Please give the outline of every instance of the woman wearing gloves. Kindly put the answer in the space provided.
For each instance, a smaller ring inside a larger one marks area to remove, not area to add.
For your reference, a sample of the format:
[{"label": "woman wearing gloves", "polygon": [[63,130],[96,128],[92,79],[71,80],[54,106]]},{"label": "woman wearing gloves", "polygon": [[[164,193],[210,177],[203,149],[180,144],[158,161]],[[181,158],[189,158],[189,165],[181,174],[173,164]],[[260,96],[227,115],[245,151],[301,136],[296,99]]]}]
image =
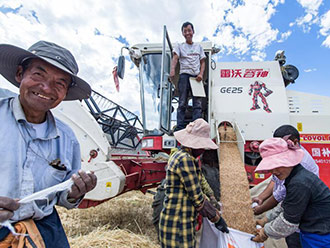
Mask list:
[{"label": "woman wearing gloves", "polygon": [[285,180],[286,196],[283,201],[281,207],[283,211],[278,211],[279,215],[274,214],[271,219],[258,233],[252,240],[256,242],[263,242],[269,237],[277,239],[288,236],[293,233],[299,228],[302,247],[306,248],[323,247],[330,247],[330,190],[318,177],[300,165],[304,155],[303,151],[299,146],[295,146],[293,142],[286,137],[282,138],[273,138],[265,140],[260,146],[259,150],[262,157],[262,160],[255,171],[269,171],[281,180]]}]

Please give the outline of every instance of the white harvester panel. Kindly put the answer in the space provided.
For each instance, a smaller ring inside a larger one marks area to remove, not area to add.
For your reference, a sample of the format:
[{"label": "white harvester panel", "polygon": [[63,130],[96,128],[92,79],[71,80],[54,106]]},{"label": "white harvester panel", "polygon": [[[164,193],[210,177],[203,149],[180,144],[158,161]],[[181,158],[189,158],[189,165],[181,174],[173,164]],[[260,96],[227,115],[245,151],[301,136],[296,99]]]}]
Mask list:
[{"label": "white harvester panel", "polygon": [[[108,155],[110,148],[109,142],[107,140],[104,133],[99,125],[95,119],[81,102],[77,101],[64,101],[57,107],[53,111],[54,115],[59,119],[71,127],[77,138],[80,145],[81,152],[81,156],[82,164],[86,164],[100,162],[109,160]],[[96,150],[98,154],[94,159],[90,158],[90,150]]]},{"label": "white harvester panel", "polygon": [[[216,63],[216,67],[212,72],[211,86],[209,90],[210,100],[210,104],[211,122],[221,123],[223,121],[236,122],[240,129],[245,140],[263,140],[272,136],[272,131],[284,123],[289,123],[289,116],[287,98],[285,88],[278,61],[269,61],[267,62],[242,62]],[[212,130],[212,138],[216,135],[214,130]],[[214,125],[211,125],[213,129]]]},{"label": "white harvester panel", "polygon": [[[111,161],[106,162],[102,162],[94,164],[94,170],[97,177],[97,183],[96,187],[85,195],[84,199],[95,200],[95,201],[100,200],[108,199],[113,197],[117,195],[122,192],[125,184],[125,175],[117,165]],[[86,169],[83,165],[82,169]]]},{"label": "white harvester panel", "polygon": [[[74,132],[80,145],[81,155],[81,166],[84,171],[93,171],[98,178],[96,187],[85,196],[85,199],[94,200],[104,200],[115,196],[122,192],[125,184],[125,176],[119,167],[113,162],[109,160],[109,156],[110,146],[100,126],[81,102],[77,101],[70,101],[68,102],[62,102],[54,111],[55,116],[70,126]],[[90,152],[93,150],[97,152],[97,156],[92,159]]]},{"label": "white harvester panel", "polygon": [[287,93],[289,106],[290,116],[290,124],[296,127],[301,134],[330,134],[330,97],[323,96],[312,94],[288,90]]}]

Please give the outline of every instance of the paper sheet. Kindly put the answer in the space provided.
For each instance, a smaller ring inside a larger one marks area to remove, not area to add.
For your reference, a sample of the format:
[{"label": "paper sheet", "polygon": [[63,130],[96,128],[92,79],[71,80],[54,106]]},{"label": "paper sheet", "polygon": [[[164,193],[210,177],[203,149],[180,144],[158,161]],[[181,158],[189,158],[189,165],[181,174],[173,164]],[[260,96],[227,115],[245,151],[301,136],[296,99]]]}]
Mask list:
[{"label": "paper sheet", "polygon": [[46,199],[49,194],[58,192],[63,191],[67,189],[70,189],[73,184],[73,181],[70,177],[70,179],[66,181],[61,183],[45,189],[32,194],[20,200],[19,199],[19,203],[27,203],[32,201]]},{"label": "paper sheet", "polygon": [[195,77],[190,77],[190,83],[192,91],[192,95],[196,97],[206,97],[205,91],[204,89],[204,85],[203,81],[198,82]]}]

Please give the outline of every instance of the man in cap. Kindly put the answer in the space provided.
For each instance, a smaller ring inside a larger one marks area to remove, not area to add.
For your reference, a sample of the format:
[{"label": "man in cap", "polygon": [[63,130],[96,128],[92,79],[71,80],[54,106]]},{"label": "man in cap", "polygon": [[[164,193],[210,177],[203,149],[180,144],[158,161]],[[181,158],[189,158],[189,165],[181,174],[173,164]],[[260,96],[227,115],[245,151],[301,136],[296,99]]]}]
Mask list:
[{"label": "man in cap", "polygon": [[[0,166],[0,180],[2,184],[0,191],[0,223],[9,220],[14,223],[33,218],[33,230],[40,232],[42,239],[38,241],[39,247],[70,247],[61,223],[54,206],[56,204],[70,209],[78,206],[84,195],[95,187],[97,179],[93,173],[87,173],[79,169],[81,165],[80,148],[78,142],[72,130],[65,124],[54,117],[50,110],[55,107],[64,100],[81,100],[89,97],[91,92],[89,84],[77,76],[78,66],[71,52],[64,48],[53,43],[43,41],[39,41],[26,50],[10,45],[4,44],[0,45],[0,74],[13,84],[19,88],[19,95],[14,97],[8,97],[0,100],[0,117],[1,121],[0,130],[1,139],[0,148],[0,156],[2,160]],[[39,200],[24,204],[18,204],[17,199],[21,199],[31,194],[60,183],[71,178],[74,183],[70,190],[50,194],[45,200]],[[16,238],[12,238],[8,230],[3,226],[0,230],[0,245],[6,242],[10,248],[14,242],[18,242]],[[33,238],[38,235],[29,235]]]},{"label": "man in cap", "polygon": [[207,199],[203,193],[200,185],[201,179],[201,172],[196,160],[204,151],[204,149],[216,149],[219,147],[209,138],[210,128],[207,122],[200,118],[193,122],[189,123],[185,129],[174,132],[174,136],[181,145],[181,148],[171,156],[168,162],[168,166],[166,172],[165,195],[164,206],[160,216],[159,227],[159,236],[162,247],[171,248],[179,248],[183,247],[187,248],[191,248],[195,247],[195,220],[198,212],[204,217],[206,217],[216,224],[216,227],[223,232],[228,232],[226,224],[221,217],[219,212]]}]

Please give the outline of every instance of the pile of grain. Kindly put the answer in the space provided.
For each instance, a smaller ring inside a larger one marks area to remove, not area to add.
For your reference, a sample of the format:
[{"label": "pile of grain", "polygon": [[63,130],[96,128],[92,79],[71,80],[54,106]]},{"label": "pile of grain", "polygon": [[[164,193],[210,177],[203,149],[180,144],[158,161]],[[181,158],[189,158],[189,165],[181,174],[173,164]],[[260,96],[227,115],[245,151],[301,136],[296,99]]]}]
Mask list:
[{"label": "pile of grain", "polygon": [[157,235],[151,219],[152,213],[151,202],[152,204],[152,195],[149,194],[145,195],[138,191],[132,191],[124,194],[98,206],[86,209],[80,209],[68,210],[59,207],[57,208],[70,243],[72,248],[99,247],[123,248],[127,247],[142,248],[154,248],[159,247],[157,239]]},{"label": "pile of grain", "polygon": [[229,227],[248,233],[254,234],[256,230],[255,227],[254,215],[251,206],[252,203],[249,191],[249,185],[243,161],[242,160],[236,142],[223,142],[226,141],[236,141],[236,135],[233,128],[229,127],[225,128],[220,126],[219,131],[221,139],[220,150],[220,173],[221,195],[221,201],[223,205],[223,216]]}]

